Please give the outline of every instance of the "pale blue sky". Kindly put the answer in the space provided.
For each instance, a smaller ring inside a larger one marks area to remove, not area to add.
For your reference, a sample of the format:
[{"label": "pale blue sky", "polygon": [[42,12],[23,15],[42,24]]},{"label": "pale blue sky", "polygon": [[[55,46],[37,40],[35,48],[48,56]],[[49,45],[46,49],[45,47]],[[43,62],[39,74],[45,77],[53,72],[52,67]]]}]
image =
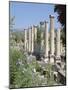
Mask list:
[{"label": "pale blue sky", "polygon": [[32,3],[26,3],[22,2],[24,3],[18,2],[10,2],[10,14],[11,18],[13,16],[15,16],[15,26],[13,27],[18,28],[24,29],[22,28],[28,28],[28,26],[35,25],[39,25],[40,20],[41,21],[45,21],[46,19],[49,23],[50,22],[49,17],[49,15],[54,15],[55,19],[55,28],[61,27],[60,26],[60,25],[57,21],[57,13],[54,13],[54,5],[52,4],[46,4]]}]

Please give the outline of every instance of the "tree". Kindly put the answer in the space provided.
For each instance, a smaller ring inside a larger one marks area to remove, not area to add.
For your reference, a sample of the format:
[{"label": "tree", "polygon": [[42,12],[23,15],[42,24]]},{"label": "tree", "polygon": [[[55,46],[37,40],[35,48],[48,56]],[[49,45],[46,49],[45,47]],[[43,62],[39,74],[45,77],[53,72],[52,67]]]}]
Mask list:
[{"label": "tree", "polygon": [[66,40],[65,36],[66,32],[66,5],[55,5],[54,9],[55,10],[53,11],[58,13],[58,17],[57,18],[58,20],[61,24],[63,28],[63,30],[61,36],[62,42],[64,46],[66,44]]},{"label": "tree", "polygon": [[66,21],[66,5],[55,5],[54,12],[57,12],[58,14],[58,20],[65,29]]}]

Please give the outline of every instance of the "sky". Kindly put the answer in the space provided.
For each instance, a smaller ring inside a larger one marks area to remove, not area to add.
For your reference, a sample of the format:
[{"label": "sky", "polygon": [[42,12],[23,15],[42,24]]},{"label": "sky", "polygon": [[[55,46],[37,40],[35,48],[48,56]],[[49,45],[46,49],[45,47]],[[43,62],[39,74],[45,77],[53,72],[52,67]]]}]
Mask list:
[{"label": "sky", "polygon": [[33,25],[39,25],[40,21],[48,21],[49,25],[48,23],[49,26],[50,22],[49,15],[53,15],[55,18],[54,22],[55,22],[54,26],[55,24],[55,28],[59,28],[60,27],[60,23],[59,23],[57,18],[58,14],[56,13],[54,13],[54,5],[52,4],[48,4],[44,3],[46,4],[38,3],[32,3],[18,2],[10,2],[10,17],[11,17],[15,16],[14,23],[15,23],[14,28],[17,29],[23,29],[21,30],[26,29],[29,27]]}]

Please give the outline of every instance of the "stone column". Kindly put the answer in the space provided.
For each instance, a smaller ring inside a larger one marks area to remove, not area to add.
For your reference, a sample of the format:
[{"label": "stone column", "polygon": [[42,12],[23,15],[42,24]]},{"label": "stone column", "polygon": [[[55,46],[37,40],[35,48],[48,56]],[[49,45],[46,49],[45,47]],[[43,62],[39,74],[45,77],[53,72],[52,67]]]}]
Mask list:
[{"label": "stone column", "polygon": [[37,26],[35,26],[34,33],[34,40],[37,41]]},{"label": "stone column", "polygon": [[45,42],[44,40],[45,46],[45,56],[44,54],[45,58],[45,61],[47,64],[48,60],[48,22],[45,21],[44,23],[45,27]]},{"label": "stone column", "polygon": [[34,26],[34,52],[36,55],[37,51],[37,26]]},{"label": "stone column", "polygon": [[35,52],[34,51],[34,26],[32,26],[31,33],[31,53]]},{"label": "stone column", "polygon": [[24,39],[24,48],[26,52],[27,49],[27,31],[28,30],[24,29],[24,36],[25,34]]},{"label": "stone column", "polygon": [[43,36],[43,32],[41,32],[41,50],[43,50],[44,43]]},{"label": "stone column", "polygon": [[29,28],[28,33],[28,52],[31,53],[31,28]]},{"label": "stone column", "polygon": [[40,26],[41,32],[41,53],[43,53],[44,42],[43,35],[44,37],[43,28],[44,22],[40,22]]},{"label": "stone column", "polygon": [[53,63],[54,63],[54,16],[51,16],[50,14],[50,62]]},{"label": "stone column", "polygon": [[27,41],[27,53],[28,51],[28,39]]},{"label": "stone column", "polygon": [[60,43],[60,52],[62,56],[62,51],[63,45],[61,40]]},{"label": "stone column", "polygon": [[60,29],[58,29],[56,33],[56,62],[60,62]]}]

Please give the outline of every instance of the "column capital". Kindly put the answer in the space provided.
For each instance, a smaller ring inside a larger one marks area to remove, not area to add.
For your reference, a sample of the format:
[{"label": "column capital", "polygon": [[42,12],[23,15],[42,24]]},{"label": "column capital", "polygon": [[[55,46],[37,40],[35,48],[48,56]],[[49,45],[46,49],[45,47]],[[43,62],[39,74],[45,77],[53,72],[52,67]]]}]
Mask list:
[{"label": "column capital", "polygon": [[35,24],[34,26],[33,24],[31,28],[35,28]]},{"label": "column capital", "polygon": [[26,30],[25,28],[24,30]]},{"label": "column capital", "polygon": [[28,29],[23,29],[26,30]]},{"label": "column capital", "polygon": [[28,28],[28,29],[32,29],[32,26],[31,26],[29,27]]},{"label": "column capital", "polygon": [[49,15],[50,18],[54,18],[54,16],[53,15]]},{"label": "column capital", "polygon": [[41,21],[40,24],[41,25],[43,25],[45,23]]},{"label": "column capital", "polygon": [[36,28],[37,28],[37,25],[32,25]]},{"label": "column capital", "polygon": [[25,32],[27,29],[24,29]]},{"label": "column capital", "polygon": [[48,23],[48,21],[44,21],[44,23]]}]

